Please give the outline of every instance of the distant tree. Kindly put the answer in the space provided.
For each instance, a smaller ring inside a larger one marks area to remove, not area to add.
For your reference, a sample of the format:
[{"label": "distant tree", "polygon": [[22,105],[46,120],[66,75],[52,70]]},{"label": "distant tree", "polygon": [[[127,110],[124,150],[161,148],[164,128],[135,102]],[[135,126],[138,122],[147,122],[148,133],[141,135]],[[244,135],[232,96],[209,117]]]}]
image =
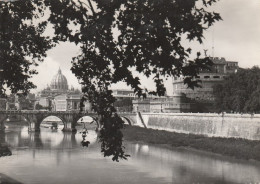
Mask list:
[{"label": "distant tree", "polygon": [[[113,156],[112,159],[117,161],[121,158],[126,159],[122,145],[122,134],[120,130],[123,126],[123,122],[116,114],[116,110],[114,106],[115,99],[109,89],[110,85],[122,81],[132,87],[137,95],[144,96],[139,77],[133,76],[133,69],[147,77],[152,77],[157,89],[148,93],[153,94],[164,95],[166,90],[162,78],[184,75],[184,83],[193,88],[199,85],[194,79],[201,68],[207,68],[211,62],[208,57],[200,59],[200,53],[197,53],[197,58],[193,61],[189,61],[192,48],[185,48],[182,44],[182,39],[195,40],[202,44],[203,33],[215,22],[221,19],[220,15],[214,12],[210,12],[206,9],[218,0],[163,0],[159,1],[149,0],[57,0],[53,1],[47,0],[34,1],[34,5],[29,0],[21,1],[9,2],[8,8],[1,3],[4,8],[0,15],[9,16],[14,13],[22,16],[13,24],[21,26],[22,39],[18,42],[25,44],[19,47],[31,46],[20,51],[28,51],[21,55],[22,61],[13,67],[21,69],[15,71],[18,75],[29,70],[21,68],[27,61],[24,56],[32,54],[40,59],[50,46],[44,37],[37,37],[45,28],[46,22],[41,23],[39,31],[34,26],[28,30],[24,20],[27,19],[32,20],[32,15],[38,15],[34,8],[39,7],[38,13],[43,11],[42,2],[46,5],[50,13],[48,20],[54,27],[55,31],[53,41],[69,41],[80,45],[81,53],[73,59],[72,71],[81,82],[84,95],[82,99],[91,102],[93,108],[99,115],[99,121],[103,126],[100,132],[101,150],[105,156]],[[25,90],[34,86],[27,82],[27,87],[20,85],[27,81],[29,74],[20,78],[15,77],[7,74],[5,84],[15,92],[20,89]],[[8,45],[4,50],[8,57],[12,52],[20,53]],[[10,43],[12,38],[5,38],[4,43]],[[23,7],[24,2],[31,8]],[[27,37],[26,31],[32,34]],[[14,32],[21,29],[17,27]],[[8,35],[2,30],[4,36]],[[8,62],[8,58],[3,61]],[[16,81],[20,81],[17,85]]]},{"label": "distant tree", "polygon": [[132,99],[130,98],[126,98],[122,99],[117,99],[117,100],[114,104],[115,107],[121,107],[128,106],[132,106]]},{"label": "distant tree", "polygon": [[114,104],[115,107],[120,111],[132,111],[132,105],[133,107],[132,100],[131,98],[130,98],[125,98],[121,99],[116,99],[116,100]]},{"label": "distant tree", "polygon": [[257,90],[252,93],[249,98],[246,102],[245,104],[244,111],[254,113],[260,113],[260,85]]},{"label": "distant tree", "polygon": [[37,110],[46,109],[46,107],[44,107],[41,105],[37,103],[35,106],[36,111]]},{"label": "distant tree", "polygon": [[224,83],[214,86],[215,104],[217,111],[235,112],[239,112],[243,113],[252,112],[250,113],[260,112],[260,68],[256,66],[250,69],[239,69],[237,73],[231,75],[222,82]]},{"label": "distant tree", "polygon": [[34,109],[34,102],[28,99],[27,96],[23,95],[20,95],[18,100],[20,105],[21,110],[30,110]]},{"label": "distant tree", "polygon": [[7,98],[7,102],[11,103],[15,103],[15,94],[10,94]]},{"label": "distant tree", "polygon": [[17,110],[17,106],[16,108],[15,104],[11,103],[13,104],[9,104],[9,110]]},{"label": "distant tree", "polygon": [[6,100],[2,99],[0,99],[0,110],[5,110],[6,108]]}]

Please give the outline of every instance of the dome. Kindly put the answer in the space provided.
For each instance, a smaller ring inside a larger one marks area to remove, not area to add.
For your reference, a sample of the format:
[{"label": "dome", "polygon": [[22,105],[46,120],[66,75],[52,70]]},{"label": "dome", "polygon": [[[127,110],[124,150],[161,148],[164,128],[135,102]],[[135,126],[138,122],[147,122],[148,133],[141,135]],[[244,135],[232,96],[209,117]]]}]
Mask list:
[{"label": "dome", "polygon": [[61,70],[59,68],[58,72],[53,78],[51,82],[50,88],[52,89],[50,90],[68,90],[68,85],[66,77],[62,74]]}]

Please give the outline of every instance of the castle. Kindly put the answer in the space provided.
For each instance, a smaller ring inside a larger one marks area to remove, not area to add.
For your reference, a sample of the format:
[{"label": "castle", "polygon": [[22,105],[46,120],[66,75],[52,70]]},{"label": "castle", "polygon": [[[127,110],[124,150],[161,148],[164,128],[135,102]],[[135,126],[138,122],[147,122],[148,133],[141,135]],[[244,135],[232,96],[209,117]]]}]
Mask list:
[{"label": "castle", "polygon": [[198,87],[193,90],[193,89],[188,88],[186,87],[188,86],[183,83],[183,77],[176,78],[176,76],[173,81],[173,86],[174,94],[185,94],[187,98],[191,99],[191,103],[195,104],[195,109],[191,110],[193,111],[204,112],[210,112],[214,111],[213,104],[215,98],[213,94],[213,86],[222,82],[225,78],[231,74],[236,73],[239,67],[238,66],[238,62],[234,61],[226,61],[226,59],[222,57],[221,58],[217,57],[211,57],[210,59],[212,60],[213,64],[210,69],[211,70],[201,70],[196,78],[201,81],[200,86],[201,84],[201,88]]},{"label": "castle", "polygon": [[213,86],[222,82],[225,78],[231,74],[236,73],[238,68],[238,62],[232,61],[226,61],[225,58],[211,57],[213,64],[209,70],[201,70],[196,78],[201,81],[201,88],[190,89],[185,83],[184,85],[183,77],[177,77],[173,78],[173,95],[165,97],[156,99],[147,99],[143,100],[139,99],[133,100],[133,111],[150,112],[215,112],[214,105],[214,101]]}]

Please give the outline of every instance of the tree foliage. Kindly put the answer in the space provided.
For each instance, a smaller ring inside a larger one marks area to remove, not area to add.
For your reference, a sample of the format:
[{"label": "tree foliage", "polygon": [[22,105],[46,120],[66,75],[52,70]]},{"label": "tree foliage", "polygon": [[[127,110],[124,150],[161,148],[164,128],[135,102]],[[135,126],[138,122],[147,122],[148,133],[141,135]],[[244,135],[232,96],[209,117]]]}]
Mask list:
[{"label": "tree foliage", "polygon": [[19,95],[18,99],[20,107],[20,110],[33,110],[34,108],[34,101],[30,100],[27,96],[23,95]]},{"label": "tree foliage", "polygon": [[[218,13],[207,11],[207,8],[218,0],[84,0],[57,0],[53,1],[47,0],[36,1],[41,5],[42,1],[51,13],[47,21],[52,24],[55,30],[54,42],[61,41],[69,41],[80,45],[81,52],[77,57],[73,58],[72,65],[72,71],[80,81],[83,87],[82,90],[84,94],[82,100],[87,100],[92,103],[92,107],[99,115],[100,122],[103,126],[100,132],[100,139],[104,156],[113,155],[113,160],[117,160],[126,157],[122,148],[122,135],[120,132],[123,122],[116,114],[116,110],[113,105],[115,101],[111,90],[109,90],[110,85],[121,81],[126,82],[135,92],[139,96],[145,96],[142,89],[139,77],[133,75],[134,70],[147,77],[152,77],[156,87],[156,91],[150,91],[151,94],[164,95],[166,90],[163,81],[163,77],[178,76],[183,75],[185,78],[183,82],[188,84],[191,88],[198,86],[197,81],[193,79],[198,73],[200,68],[207,68],[211,61],[207,58],[200,58],[200,52],[194,61],[190,61],[191,48],[185,48],[182,43],[182,39],[195,40],[202,43],[203,35],[204,31],[222,18]],[[36,50],[28,50],[28,53],[40,53]],[[16,25],[25,25],[21,22],[16,22]],[[47,43],[43,40],[39,40],[39,43]],[[42,48],[47,48],[47,44],[43,46]],[[17,88],[23,88],[17,84]],[[23,29],[26,33],[29,30]],[[35,29],[33,33],[38,33]],[[44,55],[44,51],[39,54]]]},{"label": "tree foliage", "polygon": [[[193,62],[188,61],[191,49],[183,46],[181,42],[184,36],[190,40],[197,40],[202,44],[203,32],[216,21],[221,19],[218,13],[211,12],[207,12],[204,8],[217,0],[202,1],[196,0],[159,1],[147,0],[143,1],[137,0],[95,1],[79,1],[49,1],[49,5],[52,13],[49,20],[54,24],[55,28],[56,38],[64,41],[69,40],[81,44],[81,54],[73,60],[73,66],[72,71],[82,80],[90,83],[96,86],[109,85],[120,81],[124,81],[134,89],[137,94],[142,95],[142,90],[140,87],[140,80],[132,74],[133,69],[143,74],[147,77],[153,77],[157,89],[155,93],[162,95],[165,93],[162,77],[177,76],[182,75],[186,76],[185,81],[189,86],[193,87],[197,84],[191,80],[198,72],[197,68],[204,67],[210,62],[209,59],[197,59]],[[77,30],[72,31],[69,24],[74,24],[78,26]],[[199,2],[204,5],[199,6]],[[82,70],[85,75],[82,75]]]},{"label": "tree foliage", "polygon": [[13,93],[19,92],[27,93],[30,89],[36,87],[33,83],[28,80],[32,75],[37,73],[37,71],[31,67],[34,65],[37,65],[37,61],[42,61],[42,57],[46,55],[46,51],[51,47],[50,40],[47,39],[47,37],[41,36],[44,30],[47,22],[40,22],[37,24],[33,21],[42,17],[44,8],[43,2],[38,1],[33,2],[29,0],[22,1],[0,1],[0,96],[6,96],[6,89],[8,89]]},{"label": "tree foliage", "polygon": [[120,99],[120,98],[115,100],[117,101],[114,103],[114,105],[117,110],[117,111],[130,112],[132,111],[133,105],[132,100],[134,99],[130,98],[126,98]]},{"label": "tree foliage", "polygon": [[214,86],[214,95],[216,96],[215,103],[216,109],[219,111],[233,112],[246,113],[248,112],[253,113],[260,112],[260,67],[254,67],[250,69],[239,69],[237,73],[231,75],[221,84]]},{"label": "tree foliage", "polygon": [[44,107],[38,103],[35,105],[35,109],[38,110],[43,110],[41,109],[46,110],[49,108]]}]

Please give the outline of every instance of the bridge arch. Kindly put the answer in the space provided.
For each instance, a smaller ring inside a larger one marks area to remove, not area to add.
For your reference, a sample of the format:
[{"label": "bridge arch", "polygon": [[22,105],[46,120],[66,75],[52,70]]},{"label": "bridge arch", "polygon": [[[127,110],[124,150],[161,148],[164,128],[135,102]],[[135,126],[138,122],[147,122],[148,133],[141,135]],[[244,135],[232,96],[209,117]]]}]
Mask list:
[{"label": "bridge arch", "polygon": [[131,120],[130,119],[130,118],[124,116],[120,116],[123,121],[124,118],[131,127],[133,124]]},{"label": "bridge arch", "polygon": [[78,122],[82,120],[83,122],[83,118],[88,117],[92,118],[93,121],[88,123],[90,123],[90,124],[94,122],[96,125],[97,130],[100,126],[100,124],[97,118],[97,117],[89,115],[83,115],[79,117],[78,117],[76,122],[78,125]]},{"label": "bridge arch", "polygon": [[[38,121],[39,125],[41,125],[44,120],[48,118],[53,117],[60,119],[62,123],[64,129],[66,125],[64,124],[66,123],[65,119],[61,116],[54,114],[46,114],[48,115],[43,115],[45,116],[40,117]],[[58,121],[57,124],[59,124]]]}]

